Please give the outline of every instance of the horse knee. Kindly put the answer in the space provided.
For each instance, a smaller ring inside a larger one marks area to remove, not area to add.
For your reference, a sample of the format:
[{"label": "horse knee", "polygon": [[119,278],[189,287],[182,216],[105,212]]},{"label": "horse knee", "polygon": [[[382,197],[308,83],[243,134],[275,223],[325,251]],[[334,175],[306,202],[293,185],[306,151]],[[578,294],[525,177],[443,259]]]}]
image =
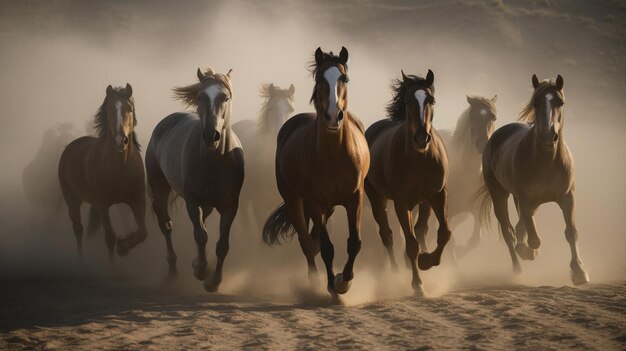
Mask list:
[{"label": "horse knee", "polygon": [[419,248],[418,243],[416,240],[407,240],[406,243],[406,253],[409,258],[410,259],[414,261],[417,257],[418,252]]},{"label": "horse knee", "polygon": [[224,259],[227,255],[229,251],[229,240],[219,239],[216,246],[216,254],[219,259]]},{"label": "horse knee", "polygon": [[447,228],[440,228],[438,231],[437,243],[439,246],[443,246],[447,244],[449,241],[451,237],[451,231]]},{"label": "horse knee", "polygon": [[392,231],[390,230],[385,230],[381,229],[379,232],[382,242],[385,247],[389,247],[393,246],[393,238]]},{"label": "horse knee", "polygon": [[569,244],[573,244],[577,242],[578,238],[578,234],[576,229],[570,228],[569,228],[565,230],[565,235],[566,239]]},{"label": "horse knee", "polygon": [[196,230],[198,231],[194,231],[194,238],[197,244],[197,245],[204,246],[208,241],[208,234],[206,231],[202,230]]}]

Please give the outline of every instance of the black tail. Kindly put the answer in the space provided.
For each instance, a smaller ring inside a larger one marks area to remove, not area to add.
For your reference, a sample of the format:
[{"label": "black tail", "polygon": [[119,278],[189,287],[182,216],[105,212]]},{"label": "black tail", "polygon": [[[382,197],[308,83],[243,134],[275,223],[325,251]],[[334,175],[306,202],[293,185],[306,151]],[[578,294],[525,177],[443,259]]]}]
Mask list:
[{"label": "black tail", "polygon": [[292,223],[288,217],[286,204],[282,203],[271,213],[266,222],[263,229],[263,240],[267,245],[280,244],[280,238],[286,241],[290,240],[296,233]]},{"label": "black tail", "polygon": [[475,204],[473,205],[478,207],[479,215],[478,219],[481,227],[491,231],[492,219],[491,215],[490,215],[492,207],[492,201],[490,193],[488,188],[485,184],[474,194],[474,198]]},{"label": "black tail", "polygon": [[102,223],[101,219],[99,215],[93,206],[90,206],[89,214],[88,218],[87,233],[88,236],[91,236],[101,227]]}]

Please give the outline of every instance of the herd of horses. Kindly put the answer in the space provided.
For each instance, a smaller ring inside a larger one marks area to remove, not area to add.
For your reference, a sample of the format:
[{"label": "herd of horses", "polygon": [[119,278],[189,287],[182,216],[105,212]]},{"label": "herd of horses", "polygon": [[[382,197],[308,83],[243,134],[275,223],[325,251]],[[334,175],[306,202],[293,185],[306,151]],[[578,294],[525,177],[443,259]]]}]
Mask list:
[{"label": "herd of horses", "polygon": [[[343,47],[338,55],[317,48],[311,68],[314,84],[311,99],[316,112],[293,115],[294,86],[285,89],[265,84],[260,91],[265,99],[258,121],[246,120],[231,125],[232,87],[230,74],[198,69],[196,83],[174,89],[175,97],[196,110],[192,113],[173,113],[162,119],[153,130],[145,155],[145,170],[134,128],[137,123],[132,87],[107,88],[104,100],[95,117],[96,136],[85,136],[72,141],[62,153],[58,167],[59,180],[80,253],[83,234],[80,207],[83,202],[91,203],[90,222],[102,223],[110,257],[125,254],[146,239],[146,180],[153,210],[166,243],[170,274],[176,275],[176,257],[171,238],[173,226],[168,210],[174,195],[184,199],[197,247],[197,256],[193,261],[193,272],[208,291],[216,292],[222,280],[223,264],[229,250],[229,233],[239,208],[250,229],[262,230],[262,239],[269,245],[297,236],[308,265],[309,277],[315,282],[317,274],[315,259],[320,252],[326,269],[328,292],[335,298],[348,291],[354,276],[354,264],[361,247],[361,221],[366,195],[392,266],[396,268],[392,233],[387,216],[387,203],[391,200],[404,235],[406,255],[412,271],[412,287],[418,295],[423,293],[419,271],[439,265],[455,223],[471,214],[474,218],[474,231],[467,245],[454,248],[462,256],[478,244],[482,227],[489,224],[492,205],[516,272],[521,270],[519,259],[534,260],[541,242],[532,218],[539,204],[556,201],[562,210],[566,225],[565,235],[571,249],[572,282],[577,285],[589,282],[578,253],[575,220],[574,173],[572,157],[563,137],[563,77],[541,81],[532,75],[534,91],[518,122],[494,130],[497,97],[467,96],[469,107],[461,114],[454,132],[438,132],[433,126],[435,102],[434,73],[429,70],[425,77],[404,74],[393,85],[393,97],[387,107],[388,116],[365,129],[359,119],[348,111],[348,51]],[[345,206],[348,224],[347,261],[339,274],[333,268],[334,250],[327,224],[336,206]],[[123,237],[115,236],[108,209],[117,202],[129,205],[137,223],[137,231]],[[216,268],[210,275],[206,253],[208,236],[204,221],[215,208],[220,215]],[[438,222],[436,248],[428,253],[426,239],[431,209]],[[510,222],[507,202],[512,194],[520,219],[514,228]],[[244,151],[255,150],[255,157],[244,160]]]}]

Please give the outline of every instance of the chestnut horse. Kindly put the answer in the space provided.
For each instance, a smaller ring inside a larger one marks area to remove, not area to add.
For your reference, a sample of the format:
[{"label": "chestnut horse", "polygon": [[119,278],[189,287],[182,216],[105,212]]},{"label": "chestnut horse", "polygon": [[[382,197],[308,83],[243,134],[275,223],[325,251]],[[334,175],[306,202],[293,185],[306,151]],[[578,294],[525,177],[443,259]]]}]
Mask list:
[{"label": "chestnut horse", "polygon": [[274,162],[277,135],[284,122],[294,113],[294,98],[295,88],[292,83],[288,89],[283,89],[273,84],[263,84],[260,89],[261,97],[265,100],[262,105],[257,120],[244,120],[234,123],[232,127],[239,138],[244,150],[254,150],[253,154],[248,154],[245,164],[245,173],[253,176],[245,179],[240,198],[240,205],[238,218],[246,223],[246,229],[256,232],[260,232],[265,220],[274,208],[276,203],[281,199],[276,187],[267,186],[275,181]]},{"label": "chestnut horse", "polygon": [[[239,140],[230,127],[232,90],[230,74],[214,73],[210,68],[204,72],[197,70],[198,83],[174,89],[176,97],[188,105],[196,107],[196,114],[184,113],[173,113],[161,120],[153,131],[146,153],[146,166],[148,182],[153,199],[153,207],[160,228],[165,238],[170,274],[174,275],[176,271],[176,256],[171,241],[172,225],[168,212],[168,200],[172,190],[185,200],[187,212],[194,228],[194,238],[199,252],[192,264],[195,277],[199,280],[204,280],[204,288],[210,292],[216,292],[222,280],[223,263],[229,250],[229,236],[232,223],[237,213],[240,190],[244,179],[244,165],[243,152]],[[208,278],[206,254],[206,246],[208,235],[204,222],[215,207],[220,214],[219,240],[216,245],[217,264],[212,278]]]},{"label": "chestnut horse", "polygon": [[[68,210],[80,254],[82,250],[83,227],[81,221],[80,207],[83,202],[91,203],[105,230],[105,239],[109,252],[109,257],[113,259],[113,253],[117,242],[117,251],[120,256],[126,255],[129,250],[145,240],[147,233],[145,222],[145,176],[140,149],[134,130],[137,122],[131,85],[127,84],[125,88],[113,88],[110,84],[106,90],[106,96],[95,117],[95,126],[98,137],[86,136],[76,139],[67,146],[60,157],[58,172],[61,188]],[[109,208],[116,203],[124,203],[130,206],[138,227],[137,231],[124,238],[117,238],[111,224]]]},{"label": "chestnut horse", "polygon": [[[521,272],[521,267],[517,256],[527,260],[535,260],[541,241],[536,230],[533,216],[537,208],[543,203],[556,202],[561,208],[566,223],[565,236],[570,246],[571,258],[572,281],[575,285],[586,284],[589,279],[580,259],[577,242],[578,236],[574,218],[575,205],[574,188],[574,169],[573,158],[563,136],[564,117],[563,108],[564,102],[563,79],[559,74],[555,81],[545,80],[540,82],[534,74],[532,80],[534,91],[529,102],[522,112],[519,120],[527,123],[511,123],[500,128],[492,135],[485,148],[482,161],[484,181],[486,185],[479,197],[481,212],[481,221],[486,224],[488,220],[488,212],[492,202],[497,219],[509,250],[515,272]],[[513,195],[520,219],[514,230],[510,222],[507,203],[509,195]]]},{"label": "chestnut horse", "polygon": [[[394,202],[395,211],[405,236],[406,250],[412,269],[412,287],[418,295],[423,293],[421,280],[417,268],[424,270],[439,265],[443,250],[451,236],[447,220],[447,189],[448,163],[447,154],[442,139],[432,125],[434,110],[434,74],[430,69],[425,79],[413,75],[407,76],[402,71],[402,80],[395,80],[393,98],[387,108],[389,118],[377,122],[370,126],[365,133],[370,149],[372,160],[372,166],[366,180],[365,189],[371,204],[373,215],[379,227],[379,233],[393,267],[397,267],[393,250],[392,230],[389,225],[386,210],[388,199]],[[418,255],[420,245],[425,248],[424,239],[431,206],[439,222],[437,248],[431,253],[424,252]],[[419,215],[416,226],[418,234],[422,242],[418,242],[413,225],[413,209],[419,204]]]},{"label": "chestnut horse", "polygon": [[[347,111],[348,104],[347,89],[348,77],[347,73],[348,51],[343,46],[338,56],[322,52],[321,47],[316,50],[312,73],[316,81],[311,100],[314,104],[316,113],[303,113],[290,118],[283,126],[278,135],[276,155],[276,179],[279,191],[284,201],[268,218],[263,230],[264,241],[268,244],[276,243],[280,237],[287,238],[292,237],[295,231],[308,264],[309,276],[313,281],[317,272],[314,260],[320,249],[327,273],[327,289],[334,299],[348,291],[354,275],[353,266],[361,245],[361,216],[364,193],[363,186],[369,166],[369,153],[361,124],[356,117]],[[325,225],[337,205],[346,207],[349,226],[347,251],[349,256],[342,273],[335,275],[333,268],[334,248]],[[313,228],[309,235],[308,218],[313,220]]]}]

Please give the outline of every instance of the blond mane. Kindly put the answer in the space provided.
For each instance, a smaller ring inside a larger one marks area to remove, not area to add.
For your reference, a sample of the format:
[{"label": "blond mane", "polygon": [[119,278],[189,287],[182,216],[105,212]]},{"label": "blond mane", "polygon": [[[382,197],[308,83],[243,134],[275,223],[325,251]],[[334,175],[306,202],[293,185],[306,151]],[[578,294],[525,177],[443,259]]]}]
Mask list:
[{"label": "blond mane", "polygon": [[203,73],[205,78],[202,80],[187,86],[177,87],[173,88],[174,98],[183,102],[187,107],[198,106],[199,93],[204,89],[213,84],[218,83],[222,84],[229,92],[232,98],[232,88],[230,78],[229,76],[232,70],[230,70],[227,74],[215,73],[211,68],[207,68]]}]

